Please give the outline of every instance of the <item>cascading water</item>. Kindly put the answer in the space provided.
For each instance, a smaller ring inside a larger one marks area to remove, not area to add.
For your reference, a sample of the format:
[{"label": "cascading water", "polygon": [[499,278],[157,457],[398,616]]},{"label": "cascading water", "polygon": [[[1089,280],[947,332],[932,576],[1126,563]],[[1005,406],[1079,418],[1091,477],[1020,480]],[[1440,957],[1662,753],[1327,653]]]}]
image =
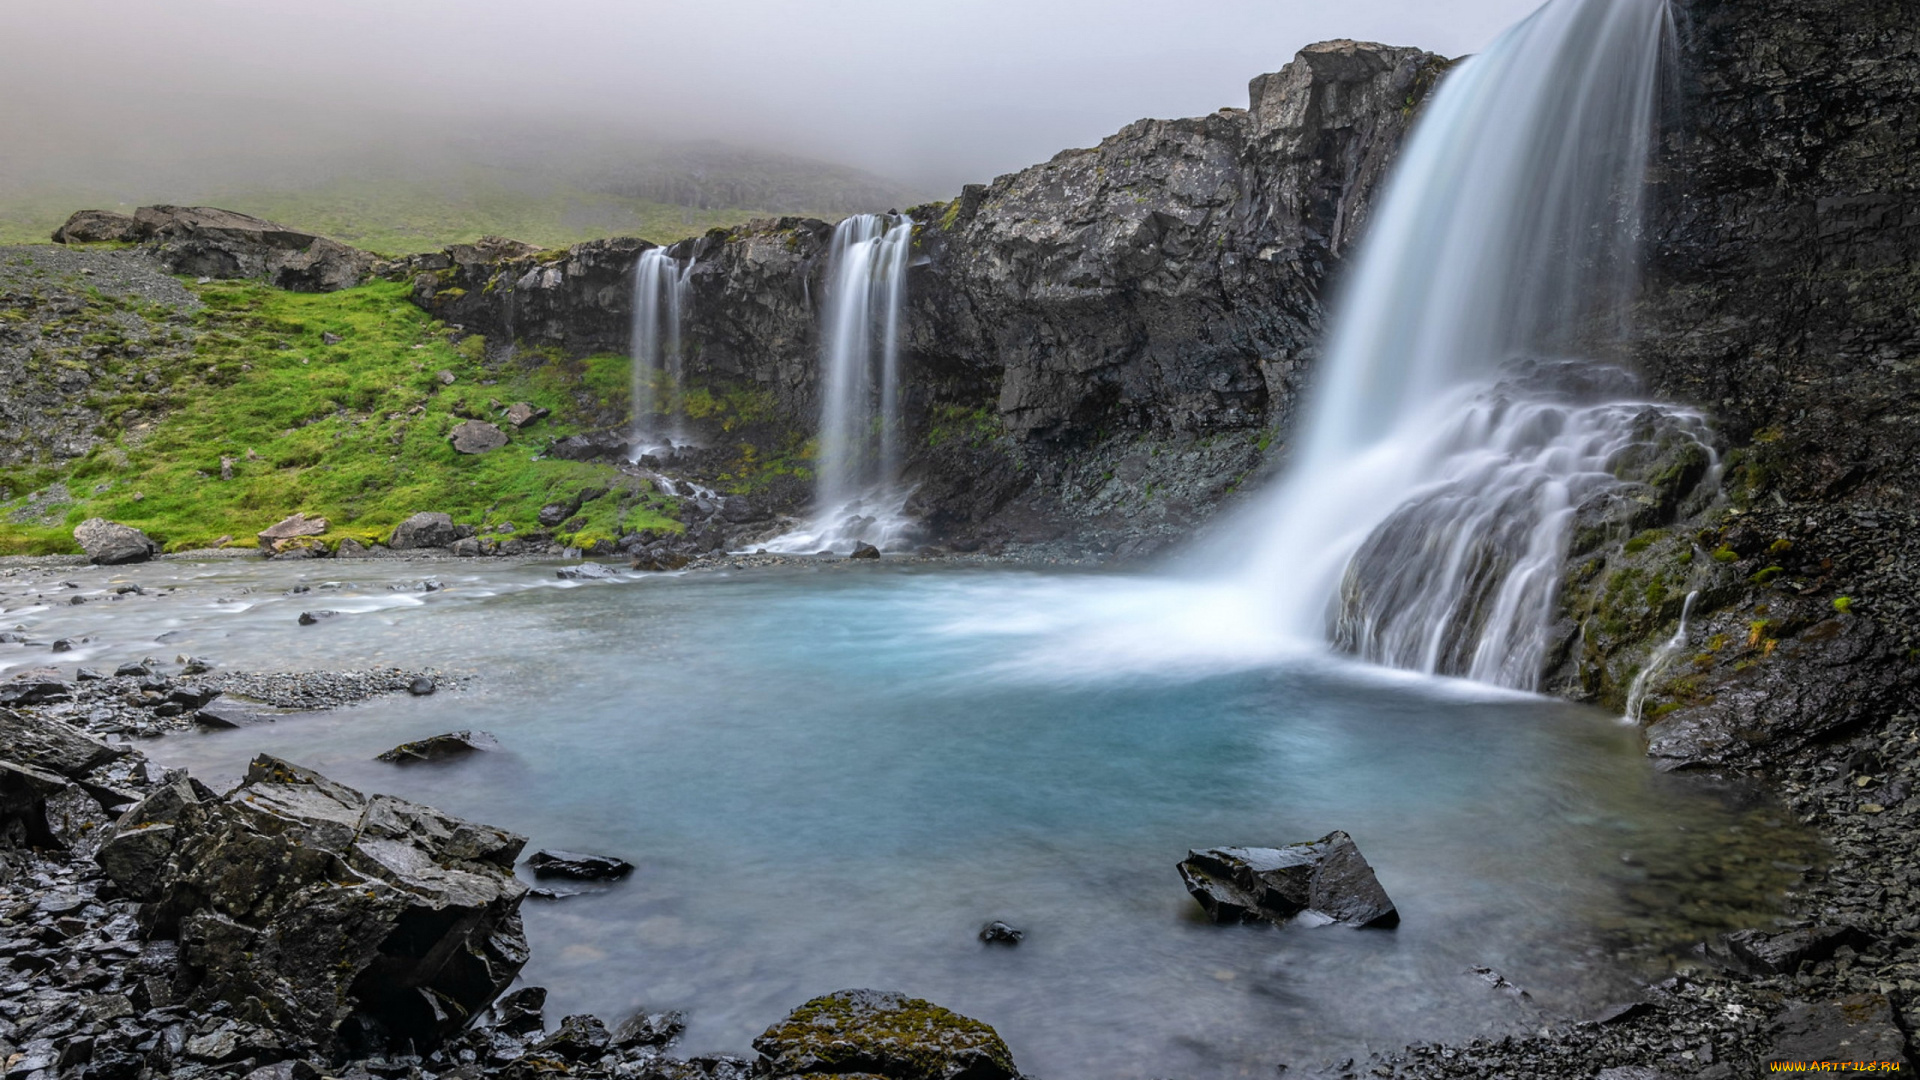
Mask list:
[{"label": "cascading water", "polygon": [[822,335],[821,422],[816,472],[815,518],[807,527],[769,543],[774,550],[803,551],[848,547],[862,541],[884,548],[909,539],[914,527],[903,511],[907,493],[899,487],[901,407],[899,352],[913,222],[905,216],[865,214],[847,218],[836,227],[830,249]]},{"label": "cascading water", "polygon": [[1689,624],[1693,607],[1699,595],[1698,589],[1688,593],[1684,601],[1680,618],[1675,634],[1651,655],[1646,665],[1635,678],[1630,686],[1624,719],[1635,724],[1643,723],[1643,711],[1646,694],[1651,688],[1652,682],[1674,656],[1689,644]]},{"label": "cascading water", "polygon": [[635,266],[631,344],[632,436],[634,456],[659,448],[663,443],[684,444],[686,440],[679,401],[684,371],[681,326],[691,262],[683,264],[662,247],[654,247],[642,252]]},{"label": "cascading water", "polygon": [[[1320,638],[1374,662],[1527,689],[1539,680],[1548,624],[1574,513],[1584,498],[1612,483],[1611,464],[1637,441],[1633,420],[1650,408],[1586,362],[1564,360],[1615,338],[1634,279],[1640,204],[1669,20],[1664,0],[1554,0],[1448,76],[1408,144],[1371,225],[1344,299],[1287,478],[1239,538],[1252,555],[1237,576],[1240,585],[1269,602],[1285,633]],[[1683,427],[1698,428],[1697,418],[1673,412]]]}]

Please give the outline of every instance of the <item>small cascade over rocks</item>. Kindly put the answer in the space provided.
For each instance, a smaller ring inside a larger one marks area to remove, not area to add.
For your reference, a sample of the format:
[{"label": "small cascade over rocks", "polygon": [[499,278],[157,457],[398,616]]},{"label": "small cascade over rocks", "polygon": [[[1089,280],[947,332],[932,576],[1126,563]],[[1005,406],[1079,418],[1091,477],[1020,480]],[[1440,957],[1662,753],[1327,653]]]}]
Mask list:
[{"label": "small cascade over rocks", "polygon": [[910,491],[900,488],[902,415],[900,349],[913,221],[904,215],[863,214],[844,219],[835,229],[830,247],[823,315],[820,394],[821,414],[814,517],[809,524],[766,545],[776,551],[850,550],[862,542],[882,548],[902,546],[917,537],[916,526],[904,511]]},{"label": "small cascade over rocks", "polygon": [[632,454],[635,458],[669,444],[686,444],[682,400],[684,360],[681,328],[692,261],[680,262],[664,247],[652,247],[641,253],[634,270],[633,318],[631,340]]},{"label": "small cascade over rocks", "polygon": [[1602,363],[1562,358],[1601,355],[1618,338],[1634,281],[1644,172],[1653,137],[1659,73],[1670,28],[1665,0],[1554,0],[1447,76],[1403,154],[1350,279],[1286,480],[1242,526],[1237,584],[1265,599],[1281,633],[1303,639],[1322,637],[1368,661],[1522,689],[1537,687],[1572,522],[1582,503],[1615,487],[1614,464],[1639,443],[1648,409],[1706,442],[1699,417],[1637,400],[1630,380],[1610,377]]}]

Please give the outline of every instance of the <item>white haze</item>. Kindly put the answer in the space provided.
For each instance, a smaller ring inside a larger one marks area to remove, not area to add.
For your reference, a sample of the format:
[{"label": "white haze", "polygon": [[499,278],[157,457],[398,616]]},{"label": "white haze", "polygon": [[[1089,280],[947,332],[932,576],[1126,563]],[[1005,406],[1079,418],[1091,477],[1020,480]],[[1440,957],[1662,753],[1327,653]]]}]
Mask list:
[{"label": "white haze", "polygon": [[1451,55],[1477,50],[1534,6],[1537,0],[1349,0],[1221,0],[1173,4],[1160,0],[934,3],[869,0],[663,2],[446,0],[171,0],[8,0],[0,5],[0,186],[145,175],[157,168],[276,183],[305,176],[315,158],[513,157],[586,142],[633,146],[661,140],[708,140],[856,166],[934,196],[1096,141],[1140,116],[1187,116],[1245,103],[1247,79],[1282,66],[1301,45],[1338,36],[1418,46]]}]

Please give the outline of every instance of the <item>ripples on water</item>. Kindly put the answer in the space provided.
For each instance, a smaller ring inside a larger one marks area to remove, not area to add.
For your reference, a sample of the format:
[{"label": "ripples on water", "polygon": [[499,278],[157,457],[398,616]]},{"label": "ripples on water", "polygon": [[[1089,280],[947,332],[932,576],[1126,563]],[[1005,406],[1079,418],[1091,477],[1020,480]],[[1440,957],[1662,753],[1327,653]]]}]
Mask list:
[{"label": "ripples on water", "polygon": [[[534,844],[610,852],[640,864],[634,879],[596,895],[526,906],[535,953],[526,978],[551,987],[553,1014],[675,1007],[690,1012],[686,1050],[746,1052],[752,1035],[808,996],[853,985],[906,990],[995,1024],[1027,1070],[1052,1077],[1239,1076],[1425,1039],[1538,1026],[1537,1009],[1583,1011],[1615,999],[1628,986],[1616,943],[1664,935],[1678,946],[1730,921],[1763,922],[1781,872],[1739,842],[1781,843],[1766,810],[1739,811],[1704,786],[1651,772],[1631,731],[1595,709],[1344,665],[1276,642],[1249,641],[1227,661],[1153,646],[1155,618],[1181,619],[1164,578],[854,567],[560,583],[541,565],[269,562],[64,571],[91,592],[123,578],[177,593],[81,607],[22,605],[12,582],[0,621],[47,637],[92,634],[69,664],[198,653],[231,670],[430,665],[475,677],[467,692],[386,700],[246,731],[169,737],[147,749],[206,778],[235,778],[254,752],[282,754],[363,788],[392,792],[529,834]],[[1190,846],[1293,843],[1339,828],[1353,832],[1403,913],[1399,930],[1215,928],[1200,922],[1172,867]],[[442,767],[384,767],[372,755],[404,739],[467,726],[495,732],[505,751]],[[995,917],[1029,931],[1017,949],[987,949],[973,933]],[[1491,988],[1469,969],[1492,966],[1532,994],[1525,1002]],[[312,628],[294,625],[298,611],[325,607],[351,613]],[[44,651],[7,645],[0,665],[46,660]],[[432,573],[443,591],[410,591]]]}]

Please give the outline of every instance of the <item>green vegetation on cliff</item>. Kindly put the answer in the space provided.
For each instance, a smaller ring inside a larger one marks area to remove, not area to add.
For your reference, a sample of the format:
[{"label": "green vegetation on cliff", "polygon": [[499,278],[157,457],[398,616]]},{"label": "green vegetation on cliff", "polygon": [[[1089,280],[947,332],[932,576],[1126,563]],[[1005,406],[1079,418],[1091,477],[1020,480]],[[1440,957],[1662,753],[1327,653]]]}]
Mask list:
[{"label": "green vegetation on cliff", "polygon": [[[330,520],[328,539],[384,540],[395,524],[418,511],[439,511],[502,541],[537,529],[539,509],[590,488],[611,488],[562,525],[560,538],[584,546],[628,529],[678,530],[673,501],[607,465],[541,458],[550,441],[626,414],[626,358],[489,357],[480,338],[456,339],[408,300],[406,285],[382,282],[331,294],[298,294],[238,281],[191,286],[203,302],[189,359],[138,388],[91,399],[110,435],[84,456],[59,465],[18,466],[1,474],[0,554],[73,552],[72,526],[95,515],[139,527],[171,550],[208,546],[228,536],[235,545],[252,546],[256,532],[297,511]],[[480,455],[461,454],[451,447],[448,434],[467,417],[495,423],[512,438],[508,445]],[[517,431],[501,417],[504,407],[523,400],[553,414]]]}]

